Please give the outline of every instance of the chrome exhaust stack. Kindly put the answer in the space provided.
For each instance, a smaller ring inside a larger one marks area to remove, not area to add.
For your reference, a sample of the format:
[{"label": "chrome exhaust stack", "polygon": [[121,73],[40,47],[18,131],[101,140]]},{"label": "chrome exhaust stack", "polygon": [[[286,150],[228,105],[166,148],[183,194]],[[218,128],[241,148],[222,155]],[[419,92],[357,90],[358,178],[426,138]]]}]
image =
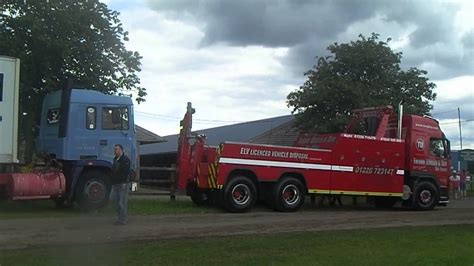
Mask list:
[{"label": "chrome exhaust stack", "polygon": [[400,139],[401,139],[402,131],[402,126],[403,108],[404,100],[402,100],[399,102],[398,109],[398,116],[397,133],[397,138]]}]

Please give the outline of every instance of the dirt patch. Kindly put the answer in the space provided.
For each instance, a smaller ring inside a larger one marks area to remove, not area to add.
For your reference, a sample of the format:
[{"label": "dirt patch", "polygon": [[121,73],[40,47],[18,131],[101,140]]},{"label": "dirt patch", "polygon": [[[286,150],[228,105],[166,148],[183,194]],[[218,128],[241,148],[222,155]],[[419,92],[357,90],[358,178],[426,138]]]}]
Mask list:
[{"label": "dirt patch", "polygon": [[206,214],[131,216],[129,224],[125,226],[113,226],[113,217],[48,218],[41,218],[6,220],[0,221],[0,249],[14,249],[50,245],[91,244],[143,240],[181,238],[207,236],[222,236],[240,234],[260,234],[284,232],[333,230],[368,228],[378,228],[408,226],[420,226],[462,224],[474,224],[474,197],[461,201],[454,201],[447,207],[439,207],[433,211],[420,212],[403,209],[397,209],[380,211],[373,208],[332,207],[322,208],[307,208],[302,211],[294,213],[280,213],[261,208],[249,213],[240,214],[220,213]]}]

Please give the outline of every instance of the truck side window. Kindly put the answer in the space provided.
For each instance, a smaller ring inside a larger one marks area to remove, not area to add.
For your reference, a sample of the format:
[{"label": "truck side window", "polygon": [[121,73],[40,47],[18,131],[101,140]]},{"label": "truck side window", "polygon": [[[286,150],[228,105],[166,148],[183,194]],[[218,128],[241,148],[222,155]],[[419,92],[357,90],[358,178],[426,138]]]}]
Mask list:
[{"label": "truck side window", "polygon": [[430,139],[430,152],[437,157],[444,158],[446,157],[445,147],[442,139],[432,139],[434,138]]},{"label": "truck side window", "polygon": [[96,108],[91,106],[90,106],[86,108],[86,128],[90,130],[92,130],[96,129]]},{"label": "truck side window", "polygon": [[60,109],[58,108],[51,108],[53,109],[48,109],[47,116],[47,124],[52,125],[50,124],[55,124],[59,123],[60,115]]},{"label": "truck side window", "polygon": [[124,130],[128,130],[129,126],[128,121],[128,111],[127,107],[104,107],[102,110],[102,129],[107,130],[118,130],[116,129]]}]

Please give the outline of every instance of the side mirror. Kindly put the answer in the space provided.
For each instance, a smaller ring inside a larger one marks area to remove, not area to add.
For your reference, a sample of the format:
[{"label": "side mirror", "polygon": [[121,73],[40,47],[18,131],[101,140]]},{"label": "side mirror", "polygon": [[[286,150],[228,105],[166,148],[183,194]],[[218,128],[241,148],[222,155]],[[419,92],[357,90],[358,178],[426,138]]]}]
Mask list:
[{"label": "side mirror", "polygon": [[451,158],[451,154],[450,141],[446,139],[447,153],[447,158],[451,159],[449,158]]}]

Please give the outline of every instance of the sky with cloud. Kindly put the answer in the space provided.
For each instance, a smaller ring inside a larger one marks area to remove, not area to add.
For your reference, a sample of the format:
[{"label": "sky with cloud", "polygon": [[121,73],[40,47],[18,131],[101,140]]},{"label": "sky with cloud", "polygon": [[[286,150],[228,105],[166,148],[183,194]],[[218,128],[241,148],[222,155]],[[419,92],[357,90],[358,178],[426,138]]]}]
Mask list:
[{"label": "sky with cloud", "polygon": [[326,47],[335,42],[342,43],[357,39],[359,34],[369,36],[373,32],[379,33],[382,40],[391,38],[390,46],[395,51],[403,52],[402,67],[417,67],[428,71],[427,77],[437,85],[435,91],[438,95],[432,113],[450,139],[454,149],[460,149],[458,115],[459,107],[461,118],[463,148],[474,148],[474,18],[474,1],[398,0],[342,0],[338,1],[322,0],[241,0],[237,1],[199,0],[103,0],[109,7],[120,12],[120,18],[130,35],[130,41],[126,44],[129,50],[138,51],[143,57],[142,62],[141,83],[148,90],[147,102],[137,105],[135,117],[138,124],[160,135],[176,134],[179,130],[179,121],[184,113],[188,101],[192,102],[196,110],[193,128],[200,129],[290,114],[292,110],[286,106],[286,96],[305,82],[303,74],[315,64],[315,57],[328,55]]}]

